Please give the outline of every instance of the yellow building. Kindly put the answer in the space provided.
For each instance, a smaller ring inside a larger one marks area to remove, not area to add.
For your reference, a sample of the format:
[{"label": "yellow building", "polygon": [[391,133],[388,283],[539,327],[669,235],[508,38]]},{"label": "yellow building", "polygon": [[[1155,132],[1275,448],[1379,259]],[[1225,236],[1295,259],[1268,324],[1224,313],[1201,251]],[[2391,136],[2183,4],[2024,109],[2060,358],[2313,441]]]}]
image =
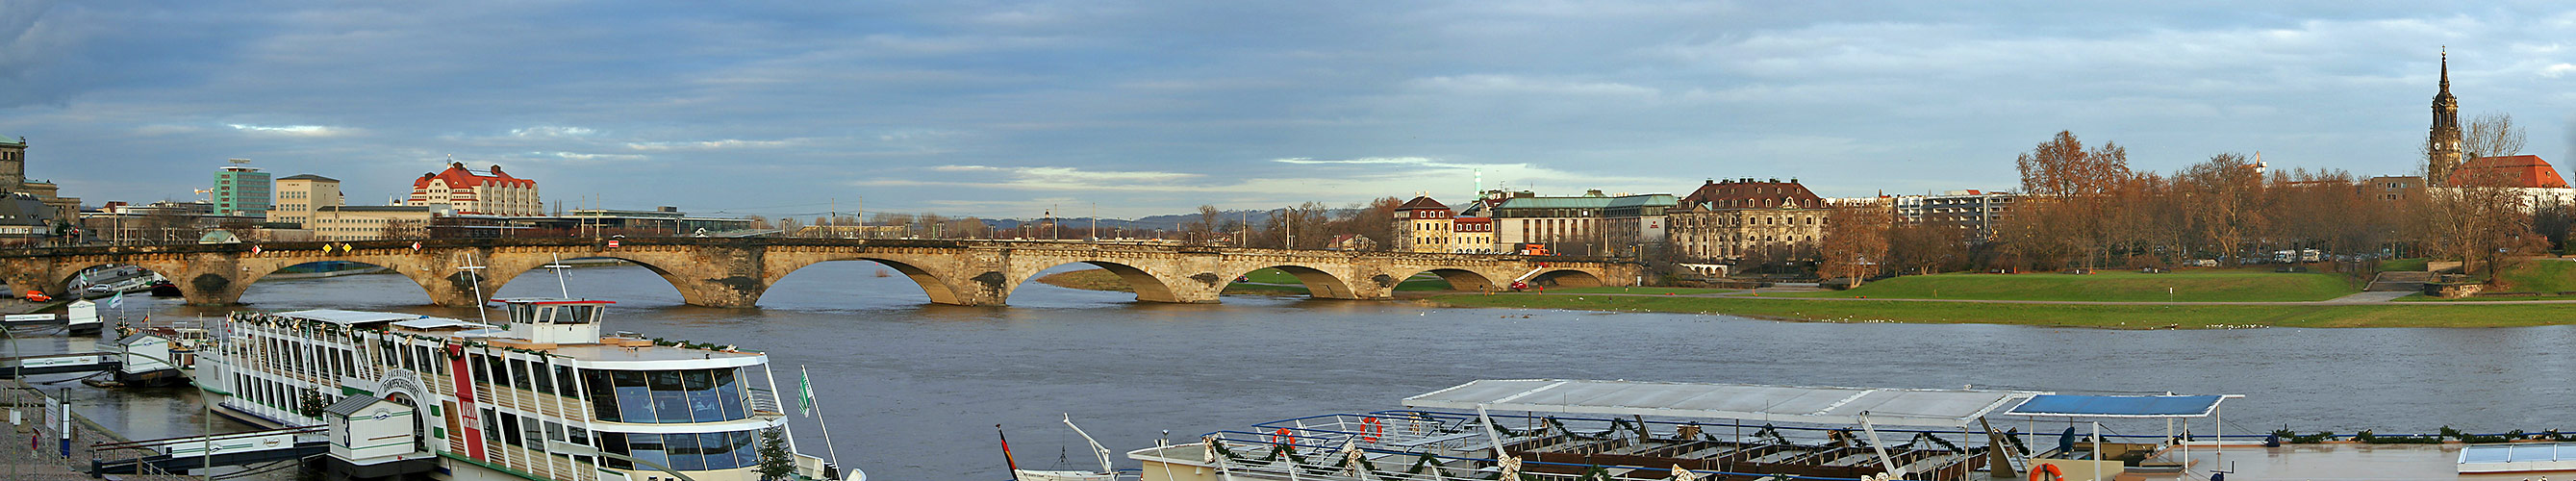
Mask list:
[{"label": "yellow building", "polygon": [[306,227],[316,239],[326,241],[369,240],[400,238],[426,238],[433,220],[452,211],[443,206],[324,206],[310,212]]},{"label": "yellow building", "polygon": [[1495,253],[1494,226],[1493,219],[1482,217],[1455,217],[1453,221],[1453,243],[1448,251],[1452,253]]},{"label": "yellow building", "polygon": [[303,174],[276,179],[274,191],[275,201],[266,217],[268,222],[304,225],[310,223],[310,217],[316,208],[345,205],[338,180],[311,174]]},{"label": "yellow building", "polygon": [[1405,252],[1428,252],[1432,253],[1449,252],[1461,244],[1455,239],[1453,223],[1454,214],[1447,206],[1427,197],[1417,197],[1397,207],[1393,213],[1395,250]]}]

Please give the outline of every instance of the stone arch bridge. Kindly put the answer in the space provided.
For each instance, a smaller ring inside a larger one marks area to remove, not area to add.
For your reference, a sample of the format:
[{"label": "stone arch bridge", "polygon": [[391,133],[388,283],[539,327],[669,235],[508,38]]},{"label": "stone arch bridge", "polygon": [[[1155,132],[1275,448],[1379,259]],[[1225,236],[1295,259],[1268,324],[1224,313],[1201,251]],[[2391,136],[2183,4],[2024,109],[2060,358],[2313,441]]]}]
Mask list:
[{"label": "stone arch bridge", "polygon": [[345,261],[386,267],[417,282],[439,306],[468,306],[476,303],[476,292],[490,293],[519,276],[559,259],[614,258],[638,264],[668,280],[691,306],[753,307],[768,288],[795,270],[826,261],[873,260],[911,277],[935,304],[1003,306],[1015,288],[1045,269],[1084,262],[1113,272],[1133,287],[1140,302],[1211,303],[1236,276],[1264,268],[1278,268],[1295,276],[1317,299],[1386,299],[1404,279],[1428,271],[1464,291],[1499,290],[1525,275],[1537,286],[1632,285],[1644,269],[1633,263],[1607,259],[1502,255],[1296,250],[1038,241],[801,239],[797,238],[621,238],[613,248],[606,238],[529,238],[67,247],[0,250],[0,275],[15,291],[40,290],[59,296],[72,276],[85,268],[116,264],[137,265],[171,278],[192,305],[235,305],[247,287],[279,269],[312,262]]}]

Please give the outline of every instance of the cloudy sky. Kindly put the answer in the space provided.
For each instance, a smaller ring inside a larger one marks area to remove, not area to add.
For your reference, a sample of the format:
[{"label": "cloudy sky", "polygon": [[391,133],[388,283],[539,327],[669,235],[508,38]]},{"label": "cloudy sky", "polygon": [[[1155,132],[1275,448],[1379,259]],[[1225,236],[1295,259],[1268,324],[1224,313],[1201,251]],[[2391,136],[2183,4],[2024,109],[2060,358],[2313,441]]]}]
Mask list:
[{"label": "cloudy sky", "polygon": [[2466,114],[2509,113],[2531,130],[2529,153],[2575,162],[2567,113],[2576,109],[2576,5],[2442,2],[2120,3],[2088,7],[2059,2],[1662,2],[1484,0],[1457,2],[572,2],[185,2],[0,0],[0,134],[32,141],[30,173],[88,201],[190,199],[226,158],[248,158],[271,172],[339,177],[353,202],[378,203],[452,157],[539,180],[546,199],[622,208],[676,205],[696,213],[812,214],[828,206],[995,217],[1034,216],[1051,205],[1118,218],[1179,212],[1200,204],[1249,209],[1429,192],[1442,199],[1464,198],[1477,180],[1550,194],[1685,192],[1705,178],[1798,178],[1828,197],[2016,186],[2012,157],[2059,130],[2127,145],[2135,167],[2170,171],[2220,152],[2260,152],[2272,165],[2343,169],[2362,175],[2407,173],[2426,126],[2440,48],[2452,51],[2454,88]]}]

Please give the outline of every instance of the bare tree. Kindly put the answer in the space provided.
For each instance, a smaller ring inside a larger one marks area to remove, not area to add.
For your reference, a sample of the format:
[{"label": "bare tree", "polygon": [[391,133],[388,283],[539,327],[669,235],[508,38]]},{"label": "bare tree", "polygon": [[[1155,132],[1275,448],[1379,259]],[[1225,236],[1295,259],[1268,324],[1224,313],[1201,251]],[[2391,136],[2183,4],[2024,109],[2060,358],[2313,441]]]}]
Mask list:
[{"label": "bare tree", "polygon": [[1857,287],[1866,279],[1878,273],[1881,266],[1886,264],[1890,249],[1889,230],[1892,226],[1892,213],[1888,206],[1878,205],[1837,207],[1827,214],[1824,234],[1818,247],[1818,273],[1827,279],[1850,278],[1850,286]]},{"label": "bare tree", "polygon": [[2185,206],[2192,228],[2221,261],[2236,259],[2243,251],[2247,238],[2263,231],[2266,221],[2261,208],[2264,180],[2262,174],[2240,154],[2222,153],[2186,169],[2177,179],[2184,184]]},{"label": "bare tree", "polygon": [[2470,159],[2489,157],[2518,155],[2527,144],[2525,132],[2515,125],[2511,114],[2491,113],[2482,115],[2471,121],[2462,132],[2461,151]]},{"label": "bare tree", "polygon": [[1184,222],[1181,226],[1186,242],[1197,243],[1208,243],[1221,236],[1217,235],[1218,229],[1224,225],[1223,212],[1213,205],[1200,205],[1197,209],[1195,218]]},{"label": "bare tree", "polygon": [[379,232],[379,239],[413,239],[426,238],[428,231],[427,223],[419,220],[403,219],[388,219]]}]

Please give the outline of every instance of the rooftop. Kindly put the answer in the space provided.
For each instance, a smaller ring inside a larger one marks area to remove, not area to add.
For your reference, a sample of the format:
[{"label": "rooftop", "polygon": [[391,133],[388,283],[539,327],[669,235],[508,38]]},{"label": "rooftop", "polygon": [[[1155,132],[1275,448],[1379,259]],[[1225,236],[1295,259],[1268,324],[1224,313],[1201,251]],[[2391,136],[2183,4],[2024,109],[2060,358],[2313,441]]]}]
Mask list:
[{"label": "rooftop", "polygon": [[2451,172],[2447,180],[2452,185],[2480,185],[2500,187],[2535,188],[2566,188],[2570,186],[2551,164],[2535,155],[2514,155],[2516,156],[2483,157],[2467,161]]},{"label": "rooftop", "polygon": [[312,174],[299,174],[297,175],[276,179],[280,181],[295,180],[306,180],[324,182],[339,182],[339,180]]},{"label": "rooftop", "polygon": [[1488,409],[1493,410],[1606,415],[1755,420],[1850,425],[1866,420],[1875,424],[1954,428],[1968,426],[1991,412],[2045,393],[2040,392],[1949,389],[1896,389],[1586,380],[1525,379],[1521,380],[1481,380],[1405,399],[1406,407],[1463,410]]},{"label": "rooftop", "polygon": [[[387,312],[338,310],[339,309],[314,309],[279,313],[278,315],[344,325],[350,325],[370,323],[438,319],[423,315]],[[444,319],[448,321],[456,321],[452,319]]]}]

